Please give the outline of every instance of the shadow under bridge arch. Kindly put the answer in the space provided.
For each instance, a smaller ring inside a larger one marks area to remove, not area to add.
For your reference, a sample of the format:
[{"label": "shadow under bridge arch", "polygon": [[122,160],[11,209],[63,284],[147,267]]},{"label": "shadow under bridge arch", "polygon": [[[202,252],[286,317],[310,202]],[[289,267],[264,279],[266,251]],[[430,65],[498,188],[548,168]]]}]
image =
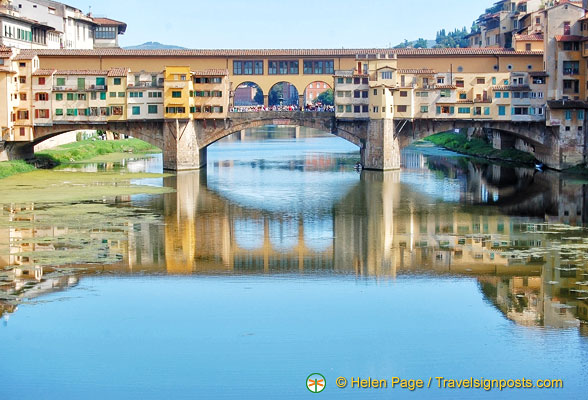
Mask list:
[{"label": "shadow under bridge arch", "polygon": [[334,113],[329,112],[275,111],[266,111],[262,112],[231,112],[227,120],[214,126],[209,125],[205,128],[198,129],[198,142],[202,149],[232,134],[249,129],[257,128],[270,125],[291,126],[303,127],[315,129],[324,132],[330,133],[351,143],[362,149],[364,146],[365,138],[361,136],[365,131],[361,129],[355,130],[348,130],[339,126]]}]

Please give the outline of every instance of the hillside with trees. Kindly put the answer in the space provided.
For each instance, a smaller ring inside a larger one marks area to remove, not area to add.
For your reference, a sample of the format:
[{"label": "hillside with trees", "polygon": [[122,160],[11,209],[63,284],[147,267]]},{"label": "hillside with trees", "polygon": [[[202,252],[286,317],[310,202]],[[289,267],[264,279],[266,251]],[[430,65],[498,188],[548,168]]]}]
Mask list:
[{"label": "hillside with trees", "polygon": [[[437,32],[435,41],[428,41],[422,38],[412,41],[406,40],[393,48],[461,48],[468,47],[469,43],[466,37],[469,33],[467,28],[463,27],[462,29],[456,29],[452,32],[448,32],[444,29]],[[430,42],[435,42],[431,47]]]}]

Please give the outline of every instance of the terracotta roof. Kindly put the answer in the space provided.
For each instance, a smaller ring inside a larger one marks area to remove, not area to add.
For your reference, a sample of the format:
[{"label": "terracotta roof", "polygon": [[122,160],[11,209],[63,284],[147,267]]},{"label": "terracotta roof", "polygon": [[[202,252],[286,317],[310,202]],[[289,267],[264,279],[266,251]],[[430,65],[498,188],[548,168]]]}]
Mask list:
[{"label": "terracotta roof", "polygon": [[126,23],[108,18],[92,18],[95,23],[101,26],[115,26],[119,27],[118,32],[119,33],[123,33],[126,31],[127,25]]},{"label": "terracotta roof", "polygon": [[124,68],[113,68],[108,71],[107,76],[110,77],[127,77],[128,74],[130,70],[130,68],[126,68],[122,67]]},{"label": "terracotta roof", "polygon": [[92,17],[93,21],[98,24],[104,26],[111,26],[126,25],[126,23],[108,18],[96,18]]},{"label": "terracotta roof", "polygon": [[455,89],[458,88],[454,85],[435,85],[435,89]]},{"label": "terracotta roof", "polygon": [[14,60],[32,60],[35,56],[34,54],[26,53],[22,54],[24,53],[21,52],[14,57]]},{"label": "terracotta roof", "polygon": [[115,48],[105,48],[92,50],[67,50],[53,49],[23,50],[40,56],[49,57],[101,56],[181,57],[208,57],[212,56],[229,57],[276,56],[328,56],[332,57],[343,56],[363,56],[380,54],[406,56],[449,56],[462,55],[466,56],[485,55],[510,55],[514,56],[525,55],[543,56],[543,51],[516,51],[512,49],[496,48],[450,48],[428,49],[248,49],[224,49],[214,50],[210,49],[176,50],[130,50]]},{"label": "terracotta roof", "polygon": [[34,72],[33,72],[32,76],[49,76],[53,75],[56,71],[55,69],[38,69]]},{"label": "terracotta roof", "polygon": [[543,34],[534,34],[526,35],[520,34],[522,35],[516,35],[515,37],[517,41],[542,41],[545,39],[544,38]]},{"label": "terracotta roof", "polygon": [[571,35],[556,35],[555,37],[556,41],[561,42],[566,42],[581,41],[583,38],[583,36]]},{"label": "terracotta roof", "polygon": [[226,69],[208,69],[206,70],[201,70],[193,71],[193,75],[200,76],[228,76],[230,72]]},{"label": "terracotta roof", "polygon": [[582,1],[568,0],[560,0],[558,1],[556,0],[557,4],[553,5],[555,6],[553,7],[565,4],[570,4],[574,5],[579,6],[581,7],[583,2]]},{"label": "terracotta roof", "polygon": [[0,58],[8,58],[12,57],[13,53],[11,48],[2,46],[1,48],[0,46]]},{"label": "terracotta roof", "polygon": [[396,72],[403,74],[415,74],[432,75],[436,74],[436,71],[432,69],[400,69]]},{"label": "terracotta roof", "polygon": [[96,70],[57,70],[54,75],[81,75],[100,76],[106,76],[108,73],[108,71]]}]

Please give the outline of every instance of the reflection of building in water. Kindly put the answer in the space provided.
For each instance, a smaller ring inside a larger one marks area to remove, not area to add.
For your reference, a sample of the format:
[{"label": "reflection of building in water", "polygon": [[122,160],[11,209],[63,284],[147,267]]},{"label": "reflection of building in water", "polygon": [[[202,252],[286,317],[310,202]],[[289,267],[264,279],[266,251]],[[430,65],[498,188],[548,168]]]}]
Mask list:
[{"label": "reflection of building in water", "polygon": [[335,205],[331,214],[288,216],[259,209],[245,208],[232,203],[206,188],[205,175],[188,173],[179,175],[175,184],[171,180],[166,184],[177,185],[177,193],[165,195],[165,246],[168,272],[178,274],[235,272],[242,273],[268,273],[318,271],[387,278],[400,274],[429,272],[478,276],[484,292],[510,319],[522,324],[547,324],[551,326],[570,326],[581,313],[578,299],[553,292],[559,286],[547,283],[553,279],[562,287],[574,288],[576,280],[560,280],[561,272],[552,277],[549,271],[560,271],[562,263],[549,235],[544,232],[552,227],[537,218],[508,217],[486,208],[465,209],[454,204],[434,203],[401,183],[399,173],[364,173],[360,183]]},{"label": "reflection of building in water", "polygon": [[[122,255],[122,261],[103,267],[124,273],[165,271],[170,274],[265,273],[336,273],[362,277],[393,278],[400,274],[450,274],[477,277],[482,291],[508,318],[520,324],[562,327],[577,326],[579,320],[588,321],[588,270],[584,256],[588,242],[584,239],[573,239],[586,234],[568,229],[555,233],[559,226],[545,223],[546,219],[553,223],[559,210],[573,210],[586,196],[573,196],[583,190],[583,185],[553,184],[549,175],[530,175],[524,170],[514,173],[519,181],[512,181],[507,171],[500,168],[466,165],[451,169],[451,164],[429,162],[429,167],[438,168],[430,174],[442,173],[468,195],[458,195],[461,204],[435,201],[423,187],[405,183],[407,172],[376,173],[364,171],[359,182],[333,204],[328,204],[319,211],[313,209],[289,213],[275,212],[263,204],[242,206],[208,189],[206,171],[182,173],[165,179],[165,185],[176,188],[178,192],[149,198],[149,207],[163,211],[163,224],[147,222],[133,223],[124,240],[110,240],[107,248]],[[495,207],[478,207],[468,204],[484,202],[483,187],[490,193],[498,193],[498,199],[489,198],[488,202],[525,216],[522,203],[530,217],[512,217],[499,213]],[[19,239],[32,233],[3,229],[0,233],[0,243],[10,243],[14,231],[23,247],[27,242]],[[407,163],[417,171],[423,161],[415,156]],[[522,182],[531,182],[542,190],[527,189]],[[23,218],[32,218],[33,210],[22,209]],[[5,266],[19,263],[3,260]]]},{"label": "reflection of building in water", "polygon": [[206,189],[205,173],[186,173],[168,178],[166,184],[177,188],[177,192],[165,195],[165,251],[168,273],[179,274],[191,274],[196,272],[215,273],[230,271],[243,273],[268,272],[290,272],[325,268],[329,270],[332,263],[332,216],[328,215],[307,220],[296,218],[288,218],[278,215],[270,215],[261,211],[244,209],[229,203]]},{"label": "reflection of building in water", "polygon": [[44,268],[37,266],[35,267],[16,267],[7,274],[0,285],[0,292],[3,300],[0,301],[0,318],[6,313],[11,313],[15,312],[19,303],[26,299],[28,301],[50,293],[60,291],[77,285],[79,281],[78,277],[72,273],[64,274],[50,270],[48,275],[44,276]]}]

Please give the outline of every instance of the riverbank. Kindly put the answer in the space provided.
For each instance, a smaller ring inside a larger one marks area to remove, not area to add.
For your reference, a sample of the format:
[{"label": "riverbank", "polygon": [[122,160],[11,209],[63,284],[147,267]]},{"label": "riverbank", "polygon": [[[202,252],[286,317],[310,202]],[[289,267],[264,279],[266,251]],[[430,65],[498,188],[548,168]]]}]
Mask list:
[{"label": "riverbank", "polygon": [[0,162],[0,179],[17,174],[26,172],[30,172],[36,169],[46,169],[53,168],[59,165],[69,163],[73,163],[81,161],[89,161],[94,158],[109,154],[119,153],[144,154],[161,152],[161,150],[143,141],[134,138],[113,141],[93,140],[86,140],[60,146],[53,149],[43,151],[36,153],[34,158],[27,162],[21,160]]},{"label": "riverbank", "polygon": [[455,152],[475,157],[485,158],[485,159],[502,161],[533,166],[538,162],[532,154],[514,149],[500,150],[494,149],[492,145],[483,140],[475,138],[468,140],[465,135],[448,132],[436,134],[426,138],[425,140],[442,147]]},{"label": "riverbank", "polygon": [[17,161],[10,161],[0,162],[0,179],[8,177],[17,174],[21,173],[30,172],[36,169],[35,166],[31,165],[24,161],[19,160]]}]

